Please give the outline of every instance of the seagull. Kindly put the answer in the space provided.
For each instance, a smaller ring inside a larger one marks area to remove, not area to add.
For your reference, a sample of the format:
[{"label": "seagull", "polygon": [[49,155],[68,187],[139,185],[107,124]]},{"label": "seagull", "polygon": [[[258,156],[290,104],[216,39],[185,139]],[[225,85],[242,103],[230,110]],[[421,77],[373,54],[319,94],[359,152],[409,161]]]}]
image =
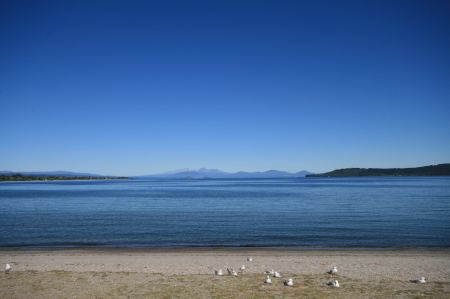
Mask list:
[{"label": "seagull", "polygon": [[334,267],[329,271],[328,270],[328,274],[337,274],[338,270],[336,266],[332,266]]},{"label": "seagull", "polygon": [[264,283],[268,284],[272,284],[272,281],[269,275],[267,275],[265,280]]},{"label": "seagull", "polygon": [[273,277],[280,278],[282,277],[281,273],[277,272],[274,272]]},{"label": "seagull", "polygon": [[8,263],[7,263],[5,267],[5,272],[7,273],[11,271],[12,269],[11,265]]},{"label": "seagull", "polygon": [[251,257],[247,257],[247,261],[250,262],[254,261],[253,260],[253,258]]},{"label": "seagull", "polygon": [[244,265],[242,265],[239,270],[242,272],[245,270],[246,270],[246,266]]},{"label": "seagull", "polygon": [[420,277],[419,279],[415,280],[411,280],[411,282],[418,283],[426,283],[426,281],[425,277]]},{"label": "seagull", "polygon": [[329,282],[328,281],[328,285],[335,288],[339,288],[340,286],[338,281],[337,280],[333,280]]},{"label": "seagull", "polygon": [[219,276],[223,276],[223,270],[221,269],[217,270],[215,270],[215,275]]},{"label": "seagull", "polygon": [[238,275],[238,273],[234,270],[232,270],[231,275],[237,277]]},{"label": "seagull", "polygon": [[265,271],[265,274],[268,274],[272,276],[273,276],[275,272],[273,269],[269,271]]},{"label": "seagull", "polygon": [[284,281],[284,285],[287,286],[293,286],[293,280],[294,279],[290,278],[289,279]]}]

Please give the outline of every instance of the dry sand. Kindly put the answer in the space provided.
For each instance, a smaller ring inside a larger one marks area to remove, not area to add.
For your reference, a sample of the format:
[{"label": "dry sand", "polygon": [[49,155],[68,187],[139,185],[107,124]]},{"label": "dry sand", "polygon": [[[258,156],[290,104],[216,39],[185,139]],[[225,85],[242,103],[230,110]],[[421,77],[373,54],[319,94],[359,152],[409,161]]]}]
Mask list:
[{"label": "dry sand", "polygon": [[[276,249],[226,249],[156,250],[117,250],[84,249],[86,250],[47,250],[43,251],[7,250],[0,251],[0,263],[3,268],[6,263],[12,263],[13,271],[9,273],[0,273],[0,298],[424,298],[450,298],[450,250],[348,251],[311,251]],[[264,271],[272,269],[283,273],[284,278],[293,277],[295,283],[294,287],[285,287],[282,283],[283,279],[273,278],[273,285],[264,285]],[[237,277],[219,277],[213,275],[214,269],[233,267],[237,269],[245,263],[247,271]],[[334,265],[338,266],[340,272],[335,277],[342,284],[340,289],[331,289],[325,283],[334,277],[324,273]],[[425,284],[416,284],[409,281],[424,275],[429,282]],[[253,256],[253,262],[246,262],[247,256]]]}]

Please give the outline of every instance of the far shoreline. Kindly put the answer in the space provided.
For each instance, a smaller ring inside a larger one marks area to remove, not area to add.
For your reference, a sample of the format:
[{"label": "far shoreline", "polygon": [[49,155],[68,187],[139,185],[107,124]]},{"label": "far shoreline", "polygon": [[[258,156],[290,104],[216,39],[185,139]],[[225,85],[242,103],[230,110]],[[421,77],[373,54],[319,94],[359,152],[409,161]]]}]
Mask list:
[{"label": "far shoreline", "polygon": [[31,182],[29,183],[38,182],[64,182],[71,181],[78,182],[99,181],[121,181],[132,180],[132,178],[89,178],[83,179],[77,178],[79,179],[45,179],[25,180],[0,180],[0,183],[4,182],[7,183],[12,183],[16,182],[18,183],[22,183]]}]

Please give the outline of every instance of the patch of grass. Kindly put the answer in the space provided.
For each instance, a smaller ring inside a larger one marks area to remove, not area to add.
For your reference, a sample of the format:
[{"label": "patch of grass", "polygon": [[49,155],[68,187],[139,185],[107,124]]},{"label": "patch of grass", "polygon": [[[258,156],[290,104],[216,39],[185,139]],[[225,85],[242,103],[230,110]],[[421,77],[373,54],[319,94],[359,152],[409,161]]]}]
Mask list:
[{"label": "patch of grass", "polygon": [[69,298],[73,296],[80,298],[243,298],[378,298],[450,298],[450,282],[431,282],[424,285],[392,280],[366,281],[339,276],[338,279],[341,285],[339,289],[330,288],[325,283],[331,279],[328,275],[285,275],[294,278],[294,287],[287,287],[283,285],[283,279],[273,278],[273,285],[264,285],[265,274],[245,274],[238,277],[203,275],[181,275],[165,276],[160,274],[115,272],[86,272],[82,273],[74,272],[52,271],[50,272],[16,272],[0,279],[0,298]]}]

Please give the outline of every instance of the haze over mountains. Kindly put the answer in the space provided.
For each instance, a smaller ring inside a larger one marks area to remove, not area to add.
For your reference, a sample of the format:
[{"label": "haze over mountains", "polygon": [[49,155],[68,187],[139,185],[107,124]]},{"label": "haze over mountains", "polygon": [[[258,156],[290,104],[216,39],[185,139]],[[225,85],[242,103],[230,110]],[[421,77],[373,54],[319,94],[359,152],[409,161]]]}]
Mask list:
[{"label": "haze over mountains", "polygon": [[149,175],[137,176],[143,178],[279,178],[300,177],[304,177],[308,174],[312,173],[304,170],[294,173],[276,170],[271,170],[260,172],[249,172],[241,171],[233,173],[221,171],[222,170],[214,169],[201,168],[197,170],[183,169],[176,171],[169,172],[157,174]]},{"label": "haze over mountains", "polygon": [[[241,171],[233,173],[226,172],[216,169],[201,168],[197,170],[187,169],[183,169],[157,174],[134,176],[130,176],[130,178],[165,178],[169,179],[186,178],[198,179],[205,178],[279,178],[300,177],[304,177],[312,172],[304,171],[293,173],[275,170],[270,170],[262,172],[249,172]],[[28,176],[49,176],[72,177],[115,177],[113,176],[88,173],[65,171],[40,171],[28,172],[6,171],[0,171],[0,175],[7,175],[20,174]]]},{"label": "haze over mountains", "polygon": [[[418,167],[402,168],[350,168],[338,169],[328,172],[315,174],[311,172],[304,170],[296,172],[290,172],[275,170],[270,170],[259,172],[251,172],[241,171],[232,173],[216,169],[201,168],[196,170],[190,169],[181,169],[173,171],[156,174],[133,176],[125,177],[128,178],[138,178],[136,179],[151,178],[182,179],[233,178],[288,178],[311,177],[323,177],[376,176],[450,176],[450,163],[431,165]],[[108,177],[113,178],[119,178],[119,176],[104,175],[88,173],[65,171],[36,171],[30,172],[4,171],[0,171],[0,176],[10,176],[15,174],[19,174],[25,176],[46,176],[65,177],[69,178],[77,177],[104,178]]]}]

